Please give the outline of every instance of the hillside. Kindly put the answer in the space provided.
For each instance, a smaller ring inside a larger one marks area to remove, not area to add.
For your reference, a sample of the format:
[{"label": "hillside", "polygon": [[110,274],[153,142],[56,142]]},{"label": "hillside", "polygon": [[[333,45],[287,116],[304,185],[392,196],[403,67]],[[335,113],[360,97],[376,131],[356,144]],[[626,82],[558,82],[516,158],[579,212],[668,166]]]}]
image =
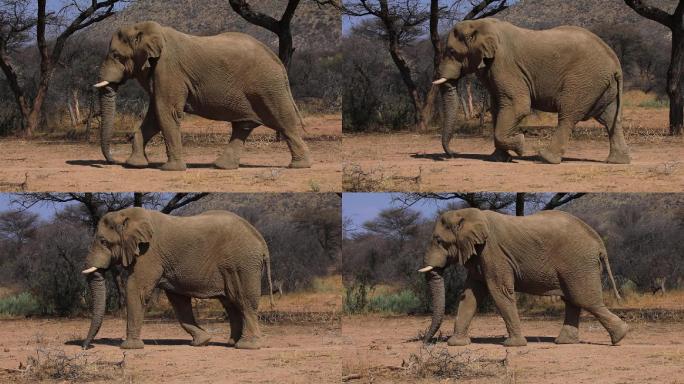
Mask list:
[{"label": "hillside", "polygon": [[[163,25],[171,26],[183,32],[198,35],[211,35],[229,31],[240,31],[251,35],[273,47],[277,47],[277,39],[276,35],[260,27],[248,23],[232,9],[226,0],[147,0],[136,1],[117,14],[87,29],[84,33],[87,38],[97,41],[108,41],[113,32],[123,25],[149,20],[156,21]],[[341,35],[341,18],[338,11],[328,6],[320,7],[311,1],[305,0],[300,3],[293,20],[292,27],[295,49],[306,50],[334,50]],[[249,2],[255,10],[279,18],[284,9],[284,2],[268,0],[253,0]]]},{"label": "hillside", "polygon": [[[592,30],[600,26],[625,24],[636,25],[641,30],[657,28],[666,33],[667,29],[654,22],[641,17],[626,5],[623,0],[574,0],[570,1],[564,0],[520,0],[517,4],[502,12],[497,17],[523,27],[535,29],[541,29],[564,25],[576,25]],[[650,0],[649,4],[665,9],[669,12],[673,11],[679,0]]]}]

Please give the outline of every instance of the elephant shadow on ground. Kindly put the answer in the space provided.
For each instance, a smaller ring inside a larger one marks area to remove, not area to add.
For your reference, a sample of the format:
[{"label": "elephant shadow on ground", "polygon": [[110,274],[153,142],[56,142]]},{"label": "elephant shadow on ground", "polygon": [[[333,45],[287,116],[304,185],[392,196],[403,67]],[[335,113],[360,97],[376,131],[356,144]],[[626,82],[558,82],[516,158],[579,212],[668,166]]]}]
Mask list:
[{"label": "elephant shadow on ground", "polygon": [[[97,168],[104,168],[105,166],[112,165],[134,170],[139,169],[154,169],[159,170],[164,163],[158,162],[151,162],[148,167],[141,168],[129,167],[121,162],[109,163],[105,160],[67,160],[65,164],[76,166],[81,166]],[[220,169],[215,167],[213,163],[189,163],[185,165],[189,169]],[[287,169],[287,166],[262,165],[246,164],[240,164],[238,168],[250,168],[261,169],[278,168]]]},{"label": "elephant shadow on ground", "polygon": [[[496,336],[492,337],[470,337],[471,344],[487,344],[502,345],[506,338],[505,336]],[[555,337],[545,336],[526,336],[527,343],[550,343],[555,344]],[[577,344],[612,346],[609,342],[603,343],[591,342],[585,341],[581,341]],[[446,343],[449,337],[445,335],[435,336],[436,342],[442,342]],[[416,338],[416,337],[406,340],[407,343],[412,342],[422,341],[422,336]]]},{"label": "elephant shadow on ground", "polygon": [[[467,153],[460,153],[453,157],[443,153],[414,153],[409,156],[415,159],[425,159],[437,162],[462,159],[478,160],[493,163],[498,162],[491,159],[491,155],[487,154]],[[541,164],[547,164],[540,160],[539,156],[535,155],[526,155],[524,156],[517,156],[512,158],[511,163],[516,163],[521,160]],[[601,163],[605,163],[603,161],[592,159],[582,158],[564,157],[562,162],[578,162]]]},{"label": "elephant shadow on ground", "polygon": [[[147,346],[152,346],[156,345],[163,346],[170,346],[185,345],[190,346],[192,339],[143,339],[144,344]],[[93,340],[88,349],[92,348],[96,345],[102,345],[119,347],[119,346],[124,340],[120,338],[100,338]],[[82,346],[83,340],[81,339],[73,339],[65,342],[65,345],[73,345]],[[216,342],[210,341],[206,346],[214,346],[231,347],[225,342]]]}]

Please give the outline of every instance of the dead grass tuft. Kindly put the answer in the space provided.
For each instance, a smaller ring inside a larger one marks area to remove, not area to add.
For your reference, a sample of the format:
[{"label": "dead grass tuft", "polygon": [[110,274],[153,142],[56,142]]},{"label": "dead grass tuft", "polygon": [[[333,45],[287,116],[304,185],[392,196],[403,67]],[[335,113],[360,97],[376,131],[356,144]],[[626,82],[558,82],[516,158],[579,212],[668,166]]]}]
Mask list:
[{"label": "dead grass tuft", "polygon": [[6,371],[14,381],[23,382],[52,381],[62,380],[72,382],[112,381],[121,382],[133,382],[133,377],[126,373],[126,354],[124,353],[120,361],[106,361],[96,354],[85,352],[69,355],[63,349],[37,348],[34,355],[28,357],[26,363],[20,363],[19,368]]},{"label": "dead grass tuft", "polygon": [[420,191],[422,180],[422,166],[418,171],[418,175],[414,176],[402,176],[397,174],[390,169],[381,166],[373,168],[367,171],[357,164],[348,164],[343,167],[343,189],[348,192],[365,192],[388,191],[398,190],[407,191]]}]

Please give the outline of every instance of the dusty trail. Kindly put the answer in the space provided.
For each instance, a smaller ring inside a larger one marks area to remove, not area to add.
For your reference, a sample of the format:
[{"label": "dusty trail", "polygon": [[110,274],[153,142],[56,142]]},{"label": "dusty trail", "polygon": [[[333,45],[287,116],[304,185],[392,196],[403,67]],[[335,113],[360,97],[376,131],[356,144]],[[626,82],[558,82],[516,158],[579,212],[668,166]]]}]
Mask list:
[{"label": "dusty trail", "polygon": [[[478,315],[473,321],[470,333],[476,342],[466,347],[448,347],[444,341],[432,348],[446,349],[453,355],[465,351],[463,359],[479,357],[501,362],[508,356],[508,372],[519,383],[684,383],[684,325],[680,322],[630,322],[631,331],[619,346],[611,346],[608,334],[599,323],[590,318],[582,319],[579,333],[583,344],[571,345],[557,345],[552,342],[560,330],[562,319],[543,320],[535,319],[523,319],[523,330],[528,338],[528,346],[519,348],[505,348],[500,345],[506,332],[503,320],[496,315]],[[349,382],[364,383],[376,383],[417,382],[422,383],[445,382],[444,379],[422,379],[404,374],[401,365],[410,361],[410,355],[421,353],[421,341],[415,341],[416,335],[427,328],[431,319],[427,317],[401,317],[356,316],[343,318],[343,375],[360,374],[362,378]],[[463,381],[470,383],[501,383],[505,377],[497,376],[473,378]],[[453,325],[453,317],[449,316],[442,326],[443,335],[450,335]],[[504,372],[501,363],[497,367],[489,366],[492,372]]]},{"label": "dusty trail", "polygon": [[[314,163],[310,169],[288,169],[290,154],[285,141],[273,142],[274,131],[259,127],[247,143],[241,157],[241,168],[237,170],[221,170],[213,168],[212,163],[223,151],[230,134],[228,123],[192,120],[184,124],[184,157],[189,169],[184,172],[164,172],[156,168],[140,169],[127,169],[119,165],[109,165],[105,163],[97,143],[92,144],[9,139],[0,141],[0,161],[4,165],[0,172],[0,191],[9,192],[51,191],[60,192],[77,192],[92,191],[105,192],[156,191],[251,192],[314,192],[339,191],[341,187],[341,167],[339,163],[341,120],[340,116],[332,115],[306,119],[307,131],[304,137],[311,150]],[[159,167],[166,159],[164,145],[157,139],[148,148],[148,155],[153,166]],[[124,161],[130,152],[130,144],[113,144],[112,153],[117,161]]]},{"label": "dusty trail", "polygon": [[[684,142],[683,138],[660,137],[652,141],[630,143],[632,163],[628,165],[617,165],[603,163],[608,154],[608,140],[572,140],[566,152],[567,157],[561,165],[550,165],[538,163],[533,150],[527,150],[530,155],[517,159],[512,163],[495,163],[485,160],[494,148],[490,138],[457,138],[452,143],[452,147],[461,157],[450,160],[443,155],[439,135],[421,135],[406,133],[383,134],[344,135],[342,144],[344,180],[343,187],[351,191],[379,191],[452,192],[456,191],[543,192],[679,192],[684,190]],[[529,140],[530,148],[535,145]]]}]

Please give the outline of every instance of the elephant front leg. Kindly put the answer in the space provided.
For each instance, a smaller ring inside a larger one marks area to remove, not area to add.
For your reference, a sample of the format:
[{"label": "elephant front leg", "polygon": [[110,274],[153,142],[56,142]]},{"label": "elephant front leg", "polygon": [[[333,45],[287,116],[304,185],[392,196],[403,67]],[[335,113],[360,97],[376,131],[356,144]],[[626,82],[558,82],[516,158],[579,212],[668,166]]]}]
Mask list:
[{"label": "elephant front leg", "polygon": [[232,131],[230,141],[225,151],[214,163],[217,168],[226,169],[237,169],[239,166],[241,152],[248,137],[254,128],[260,125],[253,122],[232,122]]},{"label": "elephant front leg", "polygon": [[169,101],[156,100],[155,103],[157,111],[157,118],[161,132],[164,136],[168,160],[161,168],[161,170],[168,171],[182,171],[186,169],[186,165],[182,157],[182,145],[180,127],[180,121],[183,115],[183,107],[186,101],[168,102]]},{"label": "elephant front leg", "polygon": [[565,303],[565,319],[559,335],[555,340],[555,344],[574,344],[579,343],[579,324],[581,309],[566,299],[564,299]]},{"label": "elephant front leg", "polygon": [[[496,306],[503,318],[508,332],[508,338],[504,341],[503,345],[508,347],[521,346],[525,346],[527,342],[521,331],[521,325],[516,305],[516,300],[512,278],[504,278],[506,279],[487,280],[487,286]],[[512,277],[512,271],[510,273]]]},{"label": "elephant front leg", "polygon": [[477,309],[478,303],[482,301],[487,293],[487,289],[484,283],[475,280],[469,277],[465,283],[465,289],[461,295],[454,327],[454,334],[448,339],[447,344],[450,346],[464,346],[470,344],[470,339],[468,336],[468,330],[473,317]]},{"label": "elephant front leg", "polygon": [[505,106],[498,109],[497,115],[494,128],[494,141],[496,149],[490,158],[494,161],[510,161],[510,156],[508,156],[507,151],[514,151],[518,156],[522,156],[524,152],[524,134],[514,134],[520,122],[527,113],[514,106]]},{"label": "elephant front leg", "polygon": [[120,348],[125,349],[140,349],[144,348],[144,344],[140,336],[144,313],[144,304],[152,290],[145,292],[135,280],[136,279],[129,276],[126,287],[126,298],[127,320],[126,340],[121,343]]},{"label": "elephant front leg", "polygon": [[145,152],[145,148],[149,141],[160,131],[155,115],[156,114],[153,102],[149,107],[146,115],[139,129],[134,133],[132,149],[132,153],[126,161],[125,165],[134,168],[143,168],[148,166],[148,159]]},{"label": "elephant front leg", "polygon": [[191,298],[187,296],[183,296],[170,291],[166,291],[166,294],[183,329],[193,337],[192,346],[204,346],[208,344],[211,338],[209,334],[197,324],[196,320],[192,311]]}]

